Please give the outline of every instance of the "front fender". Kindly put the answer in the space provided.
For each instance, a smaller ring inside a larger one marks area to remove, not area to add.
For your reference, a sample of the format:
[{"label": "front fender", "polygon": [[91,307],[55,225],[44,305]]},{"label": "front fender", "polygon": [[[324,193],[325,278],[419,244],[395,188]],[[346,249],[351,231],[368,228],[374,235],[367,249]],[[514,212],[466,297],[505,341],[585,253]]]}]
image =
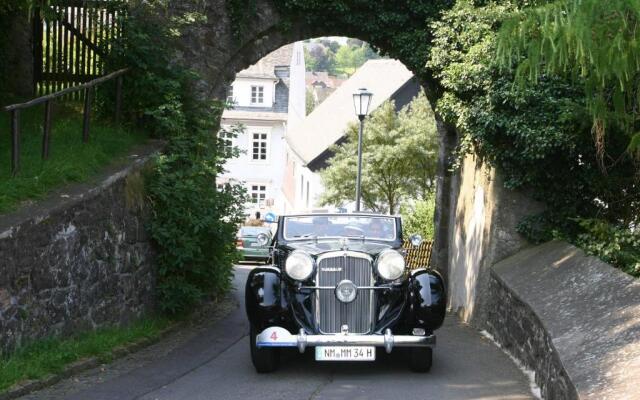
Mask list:
[{"label": "front fender", "polygon": [[415,327],[421,327],[431,332],[440,327],[443,323],[446,312],[446,294],[443,279],[439,273],[435,271],[426,269],[415,271],[410,278],[409,287],[409,321]]},{"label": "front fender", "polygon": [[282,295],[282,288],[280,271],[272,267],[260,267],[251,271],[247,279],[245,290],[245,306],[247,315],[250,323],[260,331],[269,326],[280,325],[285,317],[287,305]]}]

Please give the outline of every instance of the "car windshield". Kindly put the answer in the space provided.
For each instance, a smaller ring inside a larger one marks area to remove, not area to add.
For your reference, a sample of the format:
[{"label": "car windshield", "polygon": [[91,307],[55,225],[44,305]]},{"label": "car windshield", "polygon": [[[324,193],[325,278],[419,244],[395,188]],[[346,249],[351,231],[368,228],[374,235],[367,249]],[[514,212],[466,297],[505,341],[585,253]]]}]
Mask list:
[{"label": "car windshield", "polygon": [[267,235],[270,231],[269,228],[263,227],[259,227],[245,226],[240,229],[240,236],[244,237],[251,236],[256,236],[261,233],[267,233]]},{"label": "car windshield", "polygon": [[284,222],[284,238],[288,240],[310,238],[335,237],[352,237],[385,240],[396,240],[396,234],[395,219],[392,217],[370,216],[334,215],[319,215],[315,216],[297,216],[285,217]]}]

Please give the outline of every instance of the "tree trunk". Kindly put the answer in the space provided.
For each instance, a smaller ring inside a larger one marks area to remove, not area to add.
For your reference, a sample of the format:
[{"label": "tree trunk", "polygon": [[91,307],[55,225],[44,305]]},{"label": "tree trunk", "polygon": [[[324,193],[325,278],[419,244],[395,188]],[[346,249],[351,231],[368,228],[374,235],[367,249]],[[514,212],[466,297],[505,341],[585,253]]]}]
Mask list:
[{"label": "tree trunk", "polygon": [[33,21],[29,19],[28,11],[24,10],[7,11],[4,15],[0,15],[0,31],[3,37],[0,40],[0,90],[7,92],[20,97],[30,97],[34,95],[34,71],[33,42]]}]

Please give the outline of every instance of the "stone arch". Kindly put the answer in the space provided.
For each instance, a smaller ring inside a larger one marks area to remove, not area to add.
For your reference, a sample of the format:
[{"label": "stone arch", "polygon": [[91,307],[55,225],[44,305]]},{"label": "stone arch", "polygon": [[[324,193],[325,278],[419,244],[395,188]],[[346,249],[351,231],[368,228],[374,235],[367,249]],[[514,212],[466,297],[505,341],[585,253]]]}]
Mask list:
[{"label": "stone arch", "polygon": [[[453,3],[447,0],[433,0],[386,2],[358,2],[330,1],[322,2],[314,1],[236,0],[203,0],[199,2],[177,0],[172,3],[170,13],[198,13],[197,22],[190,24],[181,37],[181,61],[199,73],[203,80],[196,90],[206,97],[224,99],[227,84],[234,79],[235,73],[253,64],[270,52],[295,41],[322,36],[348,36],[366,41],[392,57],[398,59],[414,72],[433,106],[442,93],[439,83],[424,65],[428,56],[428,21],[436,19],[440,11]],[[440,151],[438,159],[435,224],[436,228],[433,258],[433,264],[447,277],[451,276],[448,270],[460,253],[468,253],[469,249],[456,247],[453,235],[468,235],[457,221],[465,210],[457,210],[463,182],[459,173],[451,172],[452,155],[457,144],[458,138],[455,128],[445,123],[436,111],[435,115],[440,141]],[[460,278],[464,286],[472,285],[475,293],[476,282],[485,281],[486,270],[496,259],[496,242],[502,240],[500,236],[515,236],[515,225],[510,221],[497,229],[482,231],[489,238],[483,241],[484,252],[476,267],[484,269],[472,277]],[[500,221],[499,214],[501,200],[505,203],[512,200],[500,190],[487,190],[483,193],[497,193],[494,198],[484,199],[496,204],[489,218]],[[243,19],[240,23],[230,10],[234,6],[248,6],[247,10],[240,11]],[[521,245],[516,238],[516,243],[507,249],[499,249],[500,257],[516,251]],[[479,183],[496,188],[499,179]],[[476,299],[467,300],[472,309],[482,309],[481,305],[476,307]],[[482,313],[475,312],[474,320],[482,321]],[[282,4],[295,5],[284,11]],[[412,39],[413,48],[405,42]],[[470,284],[464,279],[473,279]]]}]

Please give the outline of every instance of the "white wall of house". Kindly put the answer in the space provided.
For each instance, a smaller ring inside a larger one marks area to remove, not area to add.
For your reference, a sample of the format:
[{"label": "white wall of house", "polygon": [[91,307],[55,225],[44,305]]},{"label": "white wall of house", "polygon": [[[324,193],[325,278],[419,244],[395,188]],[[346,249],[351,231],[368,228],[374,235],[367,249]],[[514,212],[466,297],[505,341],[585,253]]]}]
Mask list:
[{"label": "white wall of house", "polygon": [[334,207],[320,206],[320,198],[324,190],[320,174],[312,171],[305,166],[301,158],[287,145],[287,167],[284,173],[289,175],[284,177],[283,188],[285,192],[285,199],[287,206],[286,213],[299,213],[325,210],[330,211],[335,211]]},{"label": "white wall of house", "polygon": [[[268,108],[272,107],[275,99],[275,80],[270,78],[252,78],[240,77],[233,82],[231,86],[233,87],[232,95],[234,104],[241,107],[255,107],[260,108],[264,107]],[[252,87],[256,87],[255,92],[256,95],[252,96]],[[261,92],[259,88],[262,88],[262,96],[258,95]]]},{"label": "white wall of house", "polygon": [[[225,165],[226,172],[220,175],[217,183],[220,184],[231,181],[238,182],[244,182],[248,195],[251,200],[246,203],[246,212],[253,213],[258,210],[264,212],[268,211],[281,212],[284,208],[284,201],[282,193],[282,182],[285,156],[284,141],[285,123],[281,121],[270,123],[255,121],[233,121],[242,123],[245,127],[244,132],[231,140],[233,145],[244,151],[239,157],[229,160]],[[229,129],[231,125],[223,125],[223,128]]]},{"label": "white wall of house", "polygon": [[[238,157],[227,161],[224,166],[225,172],[218,176],[217,184],[221,185],[228,181],[241,182],[246,187],[249,200],[245,205],[246,212],[251,216],[258,210],[263,214],[270,211],[280,215],[292,208],[283,192],[283,182],[286,164],[286,149],[285,136],[290,124],[299,123],[305,116],[306,110],[304,53],[302,43],[294,43],[289,66],[289,87],[287,113],[274,109],[276,86],[278,80],[273,77],[249,76],[239,74],[231,85],[230,99],[238,110],[228,110],[223,114],[222,127],[228,129],[233,125],[242,124],[245,129],[237,138],[232,139],[232,145],[244,152]],[[268,71],[263,69],[260,74],[276,74],[273,70]]]}]

